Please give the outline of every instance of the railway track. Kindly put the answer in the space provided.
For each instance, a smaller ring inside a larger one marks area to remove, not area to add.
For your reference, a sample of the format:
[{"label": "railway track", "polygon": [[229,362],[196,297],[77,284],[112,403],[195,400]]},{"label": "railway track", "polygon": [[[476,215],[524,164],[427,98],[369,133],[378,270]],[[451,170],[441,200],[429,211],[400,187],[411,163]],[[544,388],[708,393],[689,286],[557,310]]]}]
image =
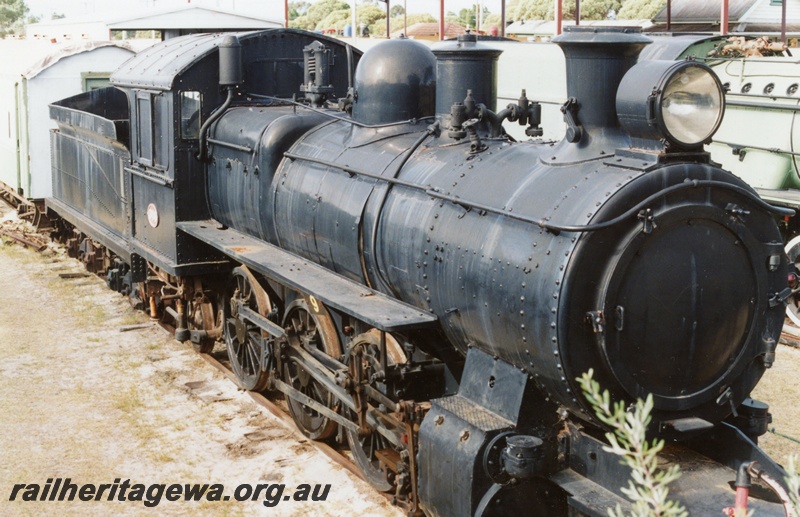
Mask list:
[{"label": "railway track", "polygon": [[[296,425],[283,402],[279,393],[269,394],[247,390],[241,386],[230,366],[225,349],[221,349],[215,352],[207,353],[198,352],[199,356],[219,371],[239,389],[246,392],[255,403],[264,408],[277,418],[285,428],[314,447],[336,463],[362,480],[368,483],[357,466],[348,455],[350,449],[345,445],[333,444],[326,441],[316,441],[300,435]],[[61,246],[65,245],[53,239],[45,233],[49,228],[40,228],[26,226],[10,221],[5,224],[0,224],[0,234],[15,241],[19,244],[40,252],[44,250],[47,242],[54,242]],[[175,335],[175,327],[166,321],[163,314],[156,322],[160,328],[171,336]],[[386,493],[379,492],[386,500],[393,504],[394,495]],[[87,272],[84,276],[96,276],[103,279],[102,275],[95,272]],[[0,208],[0,214],[5,213],[8,209],[4,203]],[[24,232],[18,228],[24,226]],[[17,234],[25,238],[16,238]],[[72,256],[72,260],[79,260]]]},{"label": "railway track", "polygon": [[784,324],[781,335],[780,342],[785,345],[800,349],[800,329],[796,326],[787,318]]},{"label": "railway track", "polygon": [[[279,419],[284,426],[296,433],[298,429],[287,410],[260,392],[247,391],[248,396],[257,404],[263,407]],[[365,481],[358,468],[348,457],[345,453],[343,449],[335,448],[328,443],[320,441],[308,440],[308,442],[335,462],[355,475],[360,479]],[[231,381],[241,389],[236,380],[235,376],[229,367],[211,354],[203,353],[198,354],[206,361],[217,369]],[[392,498],[386,494],[383,494],[389,501]]]},{"label": "railway track", "polygon": [[[260,392],[244,390],[239,383],[226,358],[224,352],[201,353],[201,352],[197,354],[209,364],[219,371],[240,390],[246,391],[247,395],[258,405],[264,408],[277,418],[285,428],[296,434],[298,433],[297,426],[286,408],[281,405],[278,401],[274,400]],[[333,461],[353,474],[363,481],[367,483],[356,464],[346,455],[347,447],[335,447],[325,441],[315,441],[304,437],[302,438]],[[175,328],[164,321],[158,321],[159,326],[170,335],[174,335]],[[388,501],[394,504],[392,495],[380,492]]]}]

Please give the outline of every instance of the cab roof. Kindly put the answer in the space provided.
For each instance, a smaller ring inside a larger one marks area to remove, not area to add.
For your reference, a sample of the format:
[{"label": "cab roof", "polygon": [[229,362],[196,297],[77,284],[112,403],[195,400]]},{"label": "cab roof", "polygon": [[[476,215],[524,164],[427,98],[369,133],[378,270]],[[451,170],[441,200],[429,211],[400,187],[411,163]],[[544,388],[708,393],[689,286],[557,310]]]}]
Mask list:
[{"label": "cab roof", "polygon": [[[171,90],[185,77],[190,81],[202,77],[206,82],[218,79],[218,47],[226,36],[236,35],[242,45],[244,66],[246,67],[249,61],[256,62],[262,58],[263,50],[270,48],[279,53],[281,48],[286,48],[290,41],[305,45],[304,41],[322,40],[331,47],[344,49],[348,44],[340,40],[319,34],[293,29],[278,28],[257,31],[193,34],[169,39],[140,52],[120,66],[112,75],[110,80],[112,85],[120,87],[162,90]],[[353,54],[360,57],[361,52],[353,48]],[[302,62],[302,53],[298,56]]]}]

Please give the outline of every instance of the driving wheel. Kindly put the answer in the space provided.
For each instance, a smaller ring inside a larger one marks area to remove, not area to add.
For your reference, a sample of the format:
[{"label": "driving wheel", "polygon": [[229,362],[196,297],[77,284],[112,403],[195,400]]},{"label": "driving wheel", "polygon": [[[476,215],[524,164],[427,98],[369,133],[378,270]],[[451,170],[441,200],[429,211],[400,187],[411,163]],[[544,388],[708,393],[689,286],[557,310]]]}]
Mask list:
[{"label": "driving wheel", "polygon": [[[328,312],[321,303],[313,297],[309,297],[308,302],[304,299],[299,299],[293,302],[287,307],[284,325],[287,331],[290,346],[300,347],[307,350],[316,349],[336,358],[340,356],[341,350],[334,323]],[[283,367],[284,381],[294,388],[315,401],[335,410],[337,405],[332,395],[317,381],[309,374],[296,357],[289,357],[284,362]],[[336,429],[336,423],[313,409],[290,397],[287,397],[288,409],[299,429],[308,437],[315,440],[324,440],[333,435]]]},{"label": "driving wheel", "polygon": [[224,336],[229,358],[233,371],[242,387],[252,391],[259,391],[266,388],[269,380],[269,361],[271,357],[272,337],[254,324],[239,315],[239,307],[246,307],[263,316],[267,316],[272,311],[269,298],[250,271],[245,268],[237,267],[232,272],[232,281],[227,289],[225,299]]}]

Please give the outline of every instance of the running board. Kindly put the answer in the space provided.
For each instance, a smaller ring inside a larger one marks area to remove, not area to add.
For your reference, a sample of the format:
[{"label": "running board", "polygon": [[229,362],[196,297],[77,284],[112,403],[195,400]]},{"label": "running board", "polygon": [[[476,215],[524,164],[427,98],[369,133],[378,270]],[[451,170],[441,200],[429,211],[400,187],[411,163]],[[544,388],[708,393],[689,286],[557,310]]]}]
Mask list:
[{"label": "running board", "polygon": [[328,306],[350,315],[382,331],[397,332],[427,327],[436,323],[437,316],[395,299],[343,277],[323,267],[268,243],[233,229],[227,228],[215,220],[176,222],[177,228],[219,250],[233,259],[266,276],[293,289],[312,295]]}]

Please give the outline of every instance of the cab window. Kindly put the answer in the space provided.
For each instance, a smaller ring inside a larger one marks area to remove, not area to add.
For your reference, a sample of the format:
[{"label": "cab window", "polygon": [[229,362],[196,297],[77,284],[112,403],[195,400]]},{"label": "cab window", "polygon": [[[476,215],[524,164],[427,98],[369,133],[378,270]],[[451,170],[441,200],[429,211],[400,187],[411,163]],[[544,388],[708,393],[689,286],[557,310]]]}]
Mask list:
[{"label": "cab window", "polygon": [[184,139],[198,139],[201,125],[201,94],[197,91],[187,91],[181,93],[181,137]]}]

